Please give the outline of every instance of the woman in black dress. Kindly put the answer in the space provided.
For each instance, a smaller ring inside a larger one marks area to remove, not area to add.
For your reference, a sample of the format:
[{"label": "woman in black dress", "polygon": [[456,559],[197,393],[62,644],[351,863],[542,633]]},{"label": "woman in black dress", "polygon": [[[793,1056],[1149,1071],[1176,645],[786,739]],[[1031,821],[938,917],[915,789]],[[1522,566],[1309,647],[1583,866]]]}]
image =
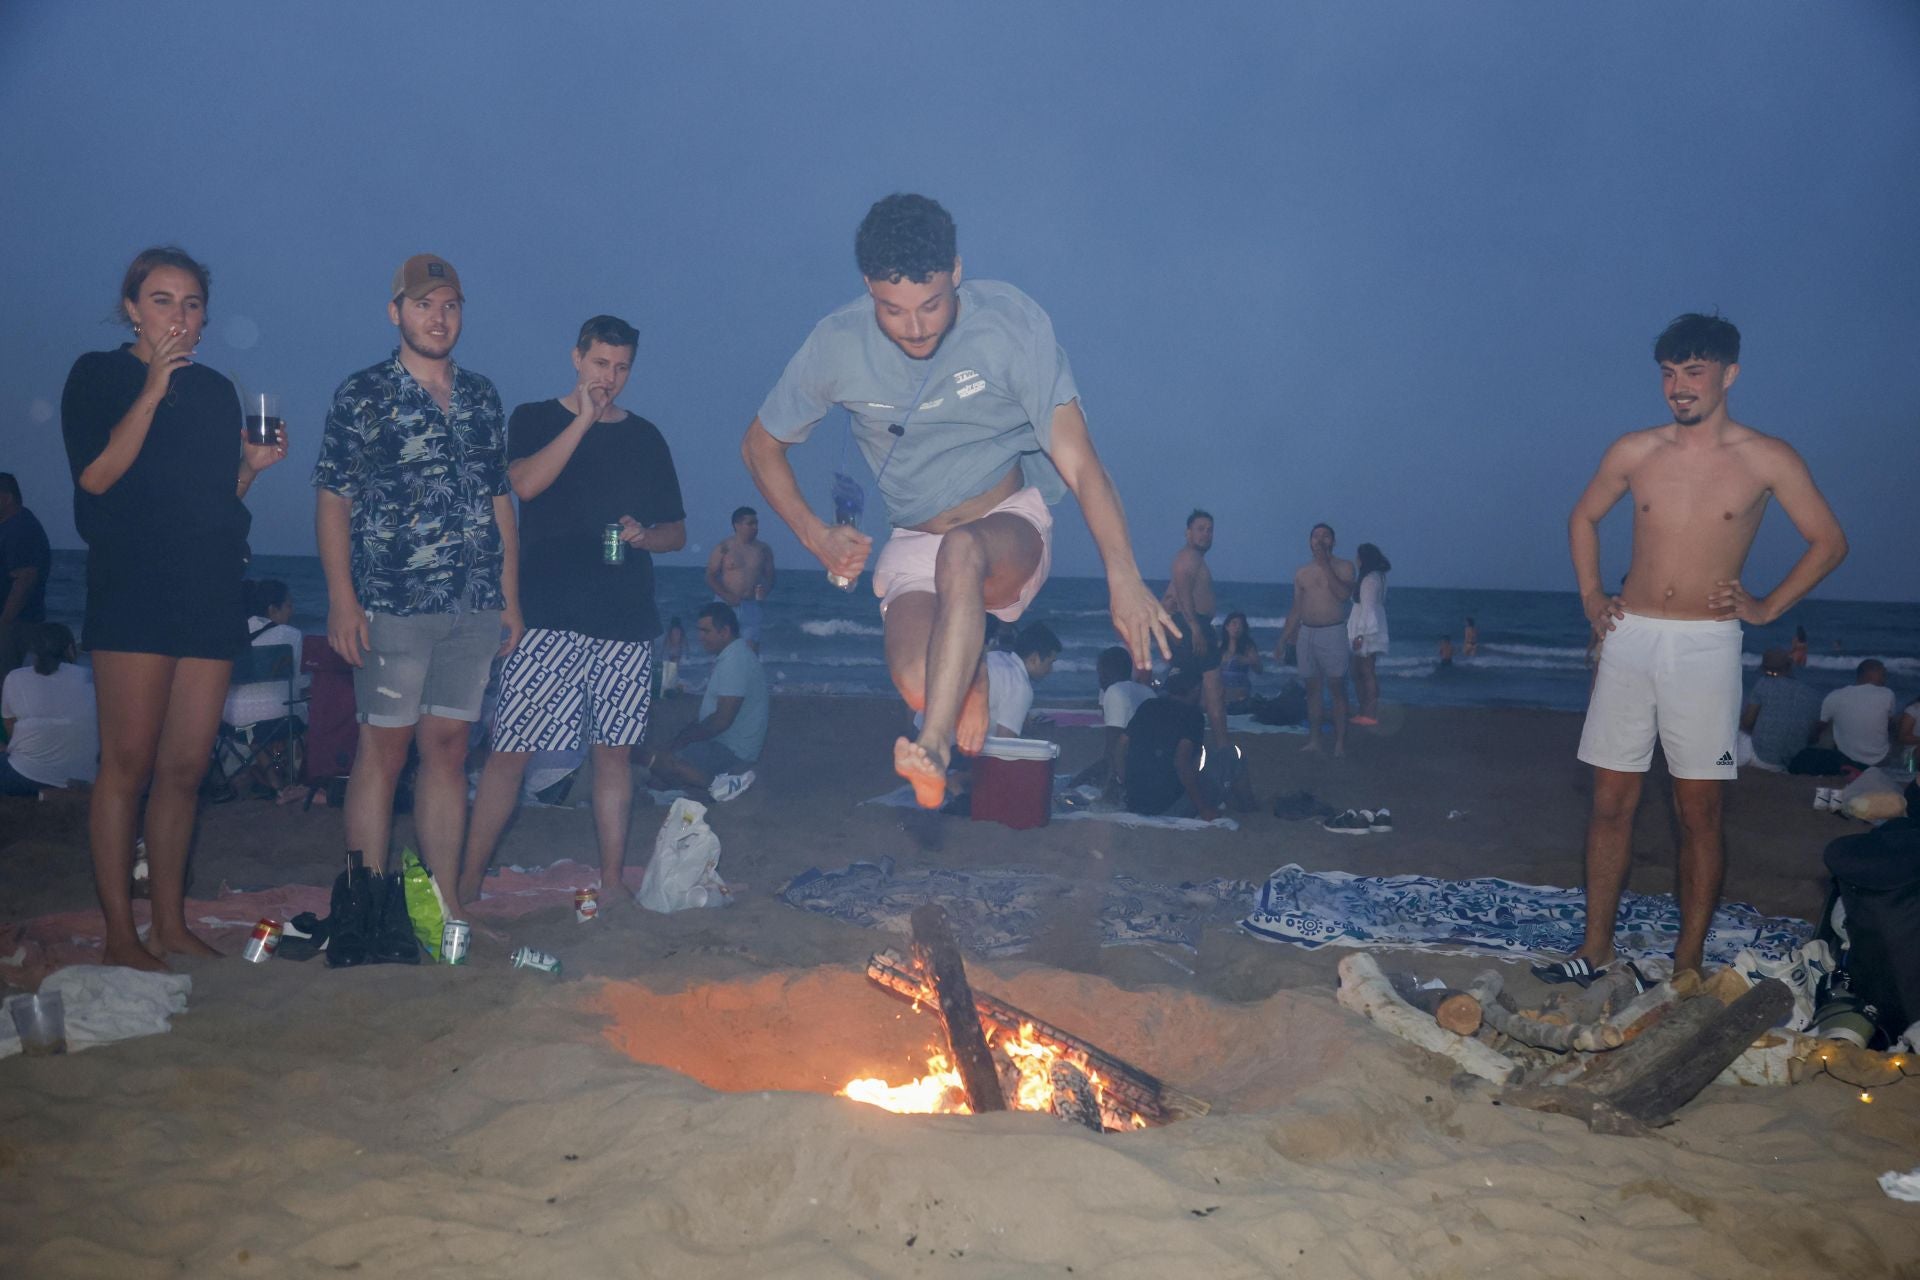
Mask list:
[{"label": "woman in black dress", "polygon": [[[206,269],[182,251],[167,246],[141,252],[123,278],[121,306],[135,341],[80,357],[69,375],[62,401],[63,435],[74,480],[76,525],[88,548],[84,647],[91,651],[99,712],[101,763],[91,800],[90,834],[98,894],[106,920],[105,963],[165,970],[165,954],[217,955],[188,929],[184,915],[184,872],[198,802],[234,659],[246,640],[241,589],[250,516],[241,500],[257,473],[284,457],[287,443],[246,444],[237,392],[229,380],[192,359],[205,322],[210,281]],[[143,791],[147,797],[144,826],[151,880],[152,928],[144,949],[138,940],[130,902],[130,875]]]}]

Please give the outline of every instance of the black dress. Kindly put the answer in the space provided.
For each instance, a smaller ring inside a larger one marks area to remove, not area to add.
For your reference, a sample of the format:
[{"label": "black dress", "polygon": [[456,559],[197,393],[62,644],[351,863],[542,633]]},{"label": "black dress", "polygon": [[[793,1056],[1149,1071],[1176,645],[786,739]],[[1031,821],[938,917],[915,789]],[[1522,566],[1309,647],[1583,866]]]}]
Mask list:
[{"label": "black dress", "polygon": [[190,364],[177,369],[137,457],[119,481],[101,495],[88,494],[77,485],[80,474],[106,447],[113,427],[125,416],[145,385],[148,368],[126,345],[114,351],[87,353],[75,361],[62,400],[63,435],[75,486],[75,523],[88,548],[84,648],[223,660],[234,658],[247,642],[241,586],[251,515],[236,493],[241,456],[241,409],[233,383],[205,365]]}]

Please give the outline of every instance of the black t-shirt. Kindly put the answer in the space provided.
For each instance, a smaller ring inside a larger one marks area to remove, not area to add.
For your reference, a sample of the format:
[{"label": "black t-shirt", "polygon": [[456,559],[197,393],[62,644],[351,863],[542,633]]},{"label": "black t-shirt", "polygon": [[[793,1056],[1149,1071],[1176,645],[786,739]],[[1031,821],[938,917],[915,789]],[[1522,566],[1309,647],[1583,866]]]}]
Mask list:
[{"label": "black t-shirt", "polygon": [[1199,746],[1205,735],[1205,717],[1199,706],[1163,695],[1142,703],[1127,726],[1128,745],[1124,765],[1125,792],[1129,808],[1141,814],[1160,814],[1173,805],[1185,792],[1175,767],[1176,749],[1182,739]]},{"label": "black t-shirt", "polygon": [[[629,545],[622,565],[604,564],[601,541],[605,526],[628,516],[648,526],[684,520],[685,516],[677,475],[666,441],[652,422],[632,413],[618,422],[599,422],[590,427],[552,486],[519,506],[520,598],[527,626],[574,631],[600,639],[649,641],[660,633],[651,554]],[[507,453],[511,461],[528,457],[552,442],[576,416],[556,399],[520,405],[510,416]]]},{"label": "black t-shirt", "polygon": [[157,565],[186,562],[239,569],[251,517],[236,491],[241,455],[242,412],[236,390],[228,379],[202,364],[188,364],[175,371],[138,455],[123,476],[103,494],[91,495],[78,487],[79,474],[106,449],[112,431],[142,391],[149,368],[127,346],[114,351],[86,353],[73,365],[61,400],[63,434],[75,488],[75,524],[91,551],[126,554]]},{"label": "black t-shirt", "polygon": [[31,568],[37,571],[36,579],[16,617],[17,622],[36,622],[44,619],[44,601],[51,563],[49,543],[42,525],[30,510],[21,507],[13,517],[0,524],[0,604],[12,589],[12,574],[21,569]]}]

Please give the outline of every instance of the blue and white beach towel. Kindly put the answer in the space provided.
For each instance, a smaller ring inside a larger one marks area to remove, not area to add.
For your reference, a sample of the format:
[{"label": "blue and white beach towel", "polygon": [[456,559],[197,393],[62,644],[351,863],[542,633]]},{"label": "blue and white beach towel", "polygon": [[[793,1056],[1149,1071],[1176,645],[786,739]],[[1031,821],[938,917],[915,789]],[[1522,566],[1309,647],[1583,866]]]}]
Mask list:
[{"label": "blue and white beach towel", "polygon": [[[1312,949],[1327,945],[1404,948],[1449,954],[1496,952],[1544,957],[1573,953],[1581,943],[1585,914],[1582,890],[1520,884],[1500,879],[1446,880],[1423,876],[1359,876],[1343,872],[1309,872],[1294,863],[1272,872],[1242,927],[1256,936]],[[1727,965],[1744,948],[1767,960],[1783,960],[1813,936],[1813,925],[1799,919],[1765,916],[1750,905],[1729,902],[1716,911],[1704,948],[1708,962]],[[1678,936],[1678,907],[1672,896],[1626,893],[1620,903],[1615,949],[1629,959],[1671,954]]]}]

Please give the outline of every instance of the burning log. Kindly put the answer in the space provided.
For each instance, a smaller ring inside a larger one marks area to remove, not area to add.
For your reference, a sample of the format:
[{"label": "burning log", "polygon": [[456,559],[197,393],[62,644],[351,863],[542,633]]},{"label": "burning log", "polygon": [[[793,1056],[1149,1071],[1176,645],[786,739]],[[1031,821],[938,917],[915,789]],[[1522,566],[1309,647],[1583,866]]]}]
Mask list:
[{"label": "burning log", "polygon": [[1342,1006],[1363,1015],[1385,1030],[1426,1050],[1449,1058],[1470,1073],[1498,1084],[1511,1084],[1521,1076],[1521,1065],[1477,1040],[1450,1032],[1403,1000],[1369,954],[1354,951],[1339,962],[1340,984],[1336,999]]},{"label": "burning log", "polygon": [[[1149,1073],[1071,1033],[994,996],[974,990],[973,997],[980,1024],[998,1036],[1013,1040],[1025,1036],[1086,1064],[1086,1069],[1099,1077],[1099,1086],[1119,1108],[1129,1110],[1147,1124],[1162,1124],[1171,1120],[1206,1115],[1211,1107],[1206,1101],[1171,1087]],[[881,951],[871,956],[866,974],[873,983],[917,1004],[931,1006],[935,999],[923,972],[893,951]]]},{"label": "burning log", "polygon": [[1101,1108],[1092,1085],[1085,1073],[1065,1058],[1054,1060],[1049,1070],[1051,1090],[1050,1108],[1053,1114],[1068,1121],[1080,1123],[1100,1133],[1105,1129]]},{"label": "burning log", "polygon": [[956,939],[944,909],[930,902],[914,909],[911,916],[915,956],[931,990],[931,1001],[944,1028],[951,1056],[964,1087],[971,1110],[976,1114],[1007,1109],[994,1062],[975,1008],[975,1001]]}]

